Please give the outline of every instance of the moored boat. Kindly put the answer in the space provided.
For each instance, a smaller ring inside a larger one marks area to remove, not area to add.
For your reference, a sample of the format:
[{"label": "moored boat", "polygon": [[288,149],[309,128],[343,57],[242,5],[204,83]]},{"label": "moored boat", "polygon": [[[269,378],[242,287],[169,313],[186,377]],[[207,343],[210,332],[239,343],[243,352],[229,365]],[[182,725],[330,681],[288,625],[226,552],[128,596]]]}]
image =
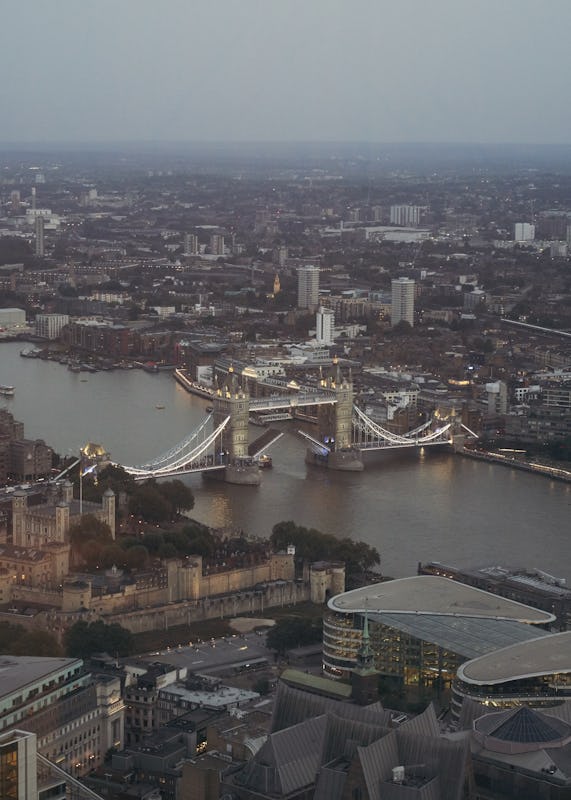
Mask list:
[{"label": "moored boat", "polygon": [[0,395],[7,396],[13,396],[15,392],[15,388],[12,386],[4,385],[0,385]]}]

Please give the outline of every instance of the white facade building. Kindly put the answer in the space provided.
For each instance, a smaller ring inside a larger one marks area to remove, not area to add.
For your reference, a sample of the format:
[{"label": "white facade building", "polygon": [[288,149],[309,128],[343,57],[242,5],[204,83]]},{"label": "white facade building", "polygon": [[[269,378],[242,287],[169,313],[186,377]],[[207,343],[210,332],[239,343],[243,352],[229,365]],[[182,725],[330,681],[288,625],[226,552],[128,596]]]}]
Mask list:
[{"label": "white facade building", "polygon": [[319,267],[312,265],[306,265],[298,268],[297,272],[298,278],[298,308],[303,309],[314,309],[318,307],[319,285]]},{"label": "white facade building", "polygon": [[36,336],[52,340],[58,338],[63,327],[69,324],[69,315],[63,314],[38,314],[35,320],[35,332]]},{"label": "white facade building", "polygon": [[16,308],[0,308],[0,328],[11,328],[22,327],[26,325],[26,314],[24,310]]},{"label": "white facade building", "polygon": [[390,208],[390,224],[406,227],[417,227],[420,223],[422,207],[413,205],[392,205]]},{"label": "white facade building", "polygon": [[184,256],[191,256],[198,255],[200,251],[199,246],[198,238],[196,234],[187,233],[184,237]]},{"label": "white facade building", "polygon": [[485,387],[487,398],[487,416],[504,415],[508,412],[508,390],[505,381],[497,381],[495,382],[487,383]]},{"label": "white facade building", "polygon": [[210,239],[210,247],[212,255],[223,256],[225,253],[225,240],[223,234],[213,234]]},{"label": "white facade building", "polygon": [[515,223],[514,232],[514,240],[517,242],[524,242],[533,241],[535,237],[535,225],[529,223],[522,222],[518,223]]},{"label": "white facade building", "polygon": [[407,321],[412,327],[414,324],[414,304],[415,280],[403,277],[391,280],[392,299],[391,300],[391,324],[394,328],[400,321]]},{"label": "white facade building", "polygon": [[331,309],[320,307],[317,313],[316,328],[316,339],[318,344],[329,346],[333,344],[334,338],[334,327],[335,317],[334,313]]}]

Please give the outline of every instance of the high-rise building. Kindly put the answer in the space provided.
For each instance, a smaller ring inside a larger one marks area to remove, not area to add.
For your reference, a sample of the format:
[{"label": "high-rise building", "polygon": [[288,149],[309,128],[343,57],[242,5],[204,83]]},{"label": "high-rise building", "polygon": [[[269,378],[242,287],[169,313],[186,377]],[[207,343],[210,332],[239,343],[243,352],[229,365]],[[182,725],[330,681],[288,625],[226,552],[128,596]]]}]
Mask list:
[{"label": "high-rise building", "polygon": [[21,196],[19,190],[13,190],[10,195],[11,209],[12,213],[18,213],[20,209]]},{"label": "high-rise building", "polygon": [[199,248],[198,237],[194,234],[186,233],[184,237],[184,256],[193,256],[199,254]]},{"label": "high-rise building", "polygon": [[42,216],[36,216],[35,221],[35,255],[39,257],[43,257],[45,253],[44,236],[44,220]]},{"label": "high-rise building", "polygon": [[320,307],[317,313],[316,328],[316,341],[320,344],[328,346],[333,345],[334,333],[334,326],[335,316],[333,311],[328,308]]},{"label": "high-rise building", "polygon": [[220,234],[213,234],[210,239],[210,248],[213,255],[223,256],[225,253],[225,242],[224,235]]},{"label": "high-rise building", "polygon": [[515,223],[514,232],[514,240],[517,242],[524,242],[533,241],[535,237],[535,225],[529,223],[522,222],[518,223]]},{"label": "high-rise building", "polygon": [[392,290],[391,313],[391,324],[394,328],[400,321],[407,321],[412,327],[414,324],[414,303],[415,281],[405,277],[401,277],[392,280],[391,285]]},{"label": "high-rise building", "polygon": [[317,309],[319,292],[319,267],[312,265],[306,265],[298,268],[297,272],[298,276],[298,308],[312,310]]},{"label": "high-rise building", "polygon": [[390,223],[396,225],[406,227],[418,227],[420,220],[423,207],[411,205],[392,205],[390,208]]}]

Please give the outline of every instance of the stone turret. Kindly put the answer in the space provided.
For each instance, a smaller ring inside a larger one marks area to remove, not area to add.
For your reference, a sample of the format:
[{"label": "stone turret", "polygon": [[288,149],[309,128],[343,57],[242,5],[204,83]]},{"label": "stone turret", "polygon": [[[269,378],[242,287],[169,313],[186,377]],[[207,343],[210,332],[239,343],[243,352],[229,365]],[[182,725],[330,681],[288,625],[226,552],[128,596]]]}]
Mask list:
[{"label": "stone turret", "polygon": [[27,509],[27,493],[23,490],[16,490],[13,495],[12,500],[12,541],[15,546],[26,546],[25,535],[25,516]]}]

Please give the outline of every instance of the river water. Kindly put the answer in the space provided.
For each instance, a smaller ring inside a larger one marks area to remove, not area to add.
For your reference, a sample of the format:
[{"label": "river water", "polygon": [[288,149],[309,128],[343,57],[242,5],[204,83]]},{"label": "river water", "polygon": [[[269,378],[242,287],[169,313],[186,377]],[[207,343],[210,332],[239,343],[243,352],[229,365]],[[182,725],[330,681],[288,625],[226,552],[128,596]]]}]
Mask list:
[{"label": "river water", "polygon": [[[538,568],[571,582],[571,486],[534,475],[432,451],[423,456],[383,456],[361,473],[339,473],[308,466],[304,462],[305,444],[286,428],[289,432],[272,449],[274,469],[264,471],[261,487],[239,487],[202,479],[200,475],[185,476],[195,495],[194,517],[213,527],[233,526],[260,537],[268,537],[275,522],[290,519],[301,525],[366,541],[381,552],[383,573],[397,577],[415,574],[418,561],[436,560],[456,566],[500,564]],[[61,454],[76,453],[88,440],[102,444],[117,463],[142,464],[176,444],[204,419],[207,402],[186,393],[169,374],[150,374],[137,370],[74,374],[58,363],[21,358],[19,353],[26,345],[3,342],[0,346],[0,383],[16,386],[14,398],[0,398],[0,403],[25,424],[25,436],[43,439]],[[252,428],[252,438],[260,434],[260,428]]]}]

